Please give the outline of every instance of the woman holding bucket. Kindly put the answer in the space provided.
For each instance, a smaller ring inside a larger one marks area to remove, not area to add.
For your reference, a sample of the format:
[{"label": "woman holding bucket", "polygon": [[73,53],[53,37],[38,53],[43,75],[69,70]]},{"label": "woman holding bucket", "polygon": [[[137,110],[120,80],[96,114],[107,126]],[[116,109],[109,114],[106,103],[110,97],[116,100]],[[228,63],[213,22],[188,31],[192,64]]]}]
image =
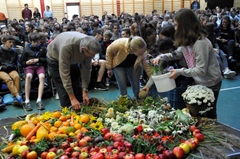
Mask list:
[{"label": "woman holding bucket", "polygon": [[[175,28],[176,32],[175,33],[175,45],[179,48],[172,53],[162,54],[157,57],[152,62],[156,64],[161,60],[167,61],[180,59],[180,58],[184,57],[186,61],[188,68],[174,69],[170,70],[171,73],[170,78],[175,78],[181,75],[188,77],[193,77],[195,83],[200,85],[204,85],[213,90],[215,98],[215,101],[212,110],[207,112],[206,116],[213,119],[217,118],[216,109],[216,105],[222,81],[222,78],[218,62],[215,55],[214,56],[214,51],[212,46],[210,42],[206,37],[206,32],[202,31],[200,23],[194,13],[189,9],[180,9],[176,14],[174,18]],[[188,17],[187,19],[184,17]]]},{"label": "woman holding bucket", "polygon": [[143,66],[145,70],[150,77],[151,73],[151,69],[150,65],[146,63],[143,57],[143,56],[146,51],[146,44],[144,40],[140,37],[138,36],[133,36],[129,38],[121,38],[116,40],[108,46],[106,53],[106,66],[108,75],[110,79],[114,72],[114,74],[117,81],[120,92],[120,95],[127,95],[127,77],[131,85],[135,98],[138,98],[139,88],[139,77],[141,72],[141,68],[140,64],[142,63]]}]

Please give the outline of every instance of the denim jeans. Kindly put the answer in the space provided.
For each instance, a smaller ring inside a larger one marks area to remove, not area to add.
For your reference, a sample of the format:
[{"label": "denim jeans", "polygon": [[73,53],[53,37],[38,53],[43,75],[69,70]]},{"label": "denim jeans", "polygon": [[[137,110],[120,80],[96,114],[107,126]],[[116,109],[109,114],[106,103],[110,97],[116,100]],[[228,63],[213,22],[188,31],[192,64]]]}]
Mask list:
[{"label": "denim jeans", "polygon": [[227,58],[225,53],[220,49],[219,51],[219,55],[217,52],[214,52],[216,56],[219,63],[220,68],[221,70],[220,69],[221,73],[227,66],[228,68],[228,63]]},{"label": "denim jeans", "polygon": [[[58,61],[53,61],[47,58],[48,67],[50,74],[50,75],[53,79],[54,83],[56,87],[57,92],[59,96],[61,106],[63,107],[67,107],[71,106],[71,102],[69,98],[69,96],[64,87],[59,73],[59,66]],[[82,97],[82,93],[80,85],[80,73],[79,66],[77,65],[71,65],[70,70],[71,68],[70,73],[72,85],[73,90],[76,97],[79,102],[81,102],[83,101]]]},{"label": "denim jeans", "polygon": [[228,58],[230,56],[234,57],[235,53],[235,41],[233,40],[229,40],[228,42],[223,44],[219,44],[220,49],[226,54],[227,54]]},{"label": "denim jeans", "polygon": [[130,67],[115,67],[113,70],[115,77],[117,81],[120,92],[120,95],[127,95],[127,76],[131,85],[134,96],[137,100],[138,96],[139,90],[139,79],[136,74],[134,70],[134,66]]}]

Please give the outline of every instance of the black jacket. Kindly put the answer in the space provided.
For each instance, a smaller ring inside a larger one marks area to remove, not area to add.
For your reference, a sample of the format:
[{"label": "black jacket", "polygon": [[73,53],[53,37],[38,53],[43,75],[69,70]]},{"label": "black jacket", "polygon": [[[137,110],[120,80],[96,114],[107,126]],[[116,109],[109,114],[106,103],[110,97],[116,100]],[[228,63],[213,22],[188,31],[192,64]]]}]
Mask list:
[{"label": "black jacket", "polygon": [[46,59],[46,55],[47,51],[45,47],[40,46],[34,47],[30,44],[27,44],[24,49],[23,54],[21,58],[21,65],[24,67],[26,67],[30,65],[26,65],[26,62],[31,59],[39,58],[39,61],[36,63],[31,65],[34,66],[42,66],[46,67],[47,64]]},{"label": "black jacket", "polygon": [[3,71],[8,73],[14,70],[17,70],[17,65],[18,55],[15,50],[16,49],[12,48],[9,50],[4,50],[2,46],[0,46],[0,71]]}]

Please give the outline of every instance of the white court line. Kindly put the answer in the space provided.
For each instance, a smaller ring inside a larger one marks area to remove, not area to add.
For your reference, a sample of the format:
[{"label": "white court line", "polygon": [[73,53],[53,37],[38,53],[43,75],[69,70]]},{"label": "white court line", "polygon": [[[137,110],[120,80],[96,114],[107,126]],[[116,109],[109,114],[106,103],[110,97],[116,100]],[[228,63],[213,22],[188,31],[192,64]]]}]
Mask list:
[{"label": "white court line", "polygon": [[229,90],[238,89],[240,88],[240,86],[238,87],[234,87],[228,88],[220,89],[220,91],[225,91]]}]

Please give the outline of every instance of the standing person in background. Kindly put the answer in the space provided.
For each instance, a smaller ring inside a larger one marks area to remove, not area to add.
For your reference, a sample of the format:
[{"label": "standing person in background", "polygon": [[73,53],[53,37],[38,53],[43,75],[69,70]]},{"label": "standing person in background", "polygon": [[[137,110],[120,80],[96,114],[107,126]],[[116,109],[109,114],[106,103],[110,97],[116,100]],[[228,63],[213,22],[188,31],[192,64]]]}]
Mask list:
[{"label": "standing person in background", "polygon": [[22,17],[25,21],[28,20],[28,21],[31,20],[32,16],[32,11],[28,8],[28,4],[24,4],[24,9],[22,11]]},{"label": "standing person in background", "polygon": [[49,17],[53,18],[53,14],[52,11],[51,11],[49,6],[47,4],[46,9],[44,12],[44,18],[49,18]]},{"label": "standing person in background", "polygon": [[201,25],[193,11],[189,9],[180,9],[176,14],[174,18],[175,28],[176,32],[175,33],[175,45],[179,48],[172,53],[161,54],[154,59],[153,62],[154,64],[158,64],[160,60],[166,61],[177,60],[183,57],[185,58],[188,68],[173,69],[169,71],[171,72],[170,78],[175,78],[181,75],[188,77],[193,77],[195,84],[203,85],[213,90],[215,98],[215,101],[213,105],[213,109],[212,109],[206,113],[206,117],[217,119],[217,110],[216,106],[220,88],[221,88],[222,78],[218,62],[216,57],[214,53],[214,50],[210,41],[206,37],[206,33],[201,29]]},{"label": "standing person in background", "polygon": [[[52,77],[58,93],[61,105],[61,106],[66,107],[72,106],[76,110],[80,110],[81,106],[80,102],[84,101],[84,104],[88,105],[90,101],[89,102],[88,90],[88,86],[90,78],[92,61],[91,61],[94,57],[96,53],[100,52],[101,47],[98,40],[94,37],[90,36],[74,31],[75,32],[64,32],[60,34],[48,45],[47,54],[47,61],[50,74]],[[80,76],[81,74],[81,78],[82,94],[79,88],[80,84]],[[80,62],[80,71],[78,66]]]},{"label": "standing person in background", "polygon": [[198,0],[194,0],[191,5],[191,9],[195,10],[200,9],[200,2],[199,4]]},{"label": "standing person in background", "polygon": [[41,17],[41,15],[37,7],[35,7],[34,9],[33,16],[33,17],[36,21],[37,17],[39,20]]},{"label": "standing person in background", "polygon": [[151,72],[151,69],[145,61],[143,56],[147,48],[147,46],[145,42],[141,37],[137,36],[132,37],[128,38],[121,38],[117,40],[116,40],[108,46],[106,54],[106,67],[108,71],[107,72],[110,79],[114,73],[116,79],[118,84],[118,87],[120,91],[120,95],[127,95],[127,77],[131,85],[133,93],[135,98],[138,99],[139,87],[139,77],[141,73],[140,64],[141,62],[145,69],[149,76],[150,76]]}]

